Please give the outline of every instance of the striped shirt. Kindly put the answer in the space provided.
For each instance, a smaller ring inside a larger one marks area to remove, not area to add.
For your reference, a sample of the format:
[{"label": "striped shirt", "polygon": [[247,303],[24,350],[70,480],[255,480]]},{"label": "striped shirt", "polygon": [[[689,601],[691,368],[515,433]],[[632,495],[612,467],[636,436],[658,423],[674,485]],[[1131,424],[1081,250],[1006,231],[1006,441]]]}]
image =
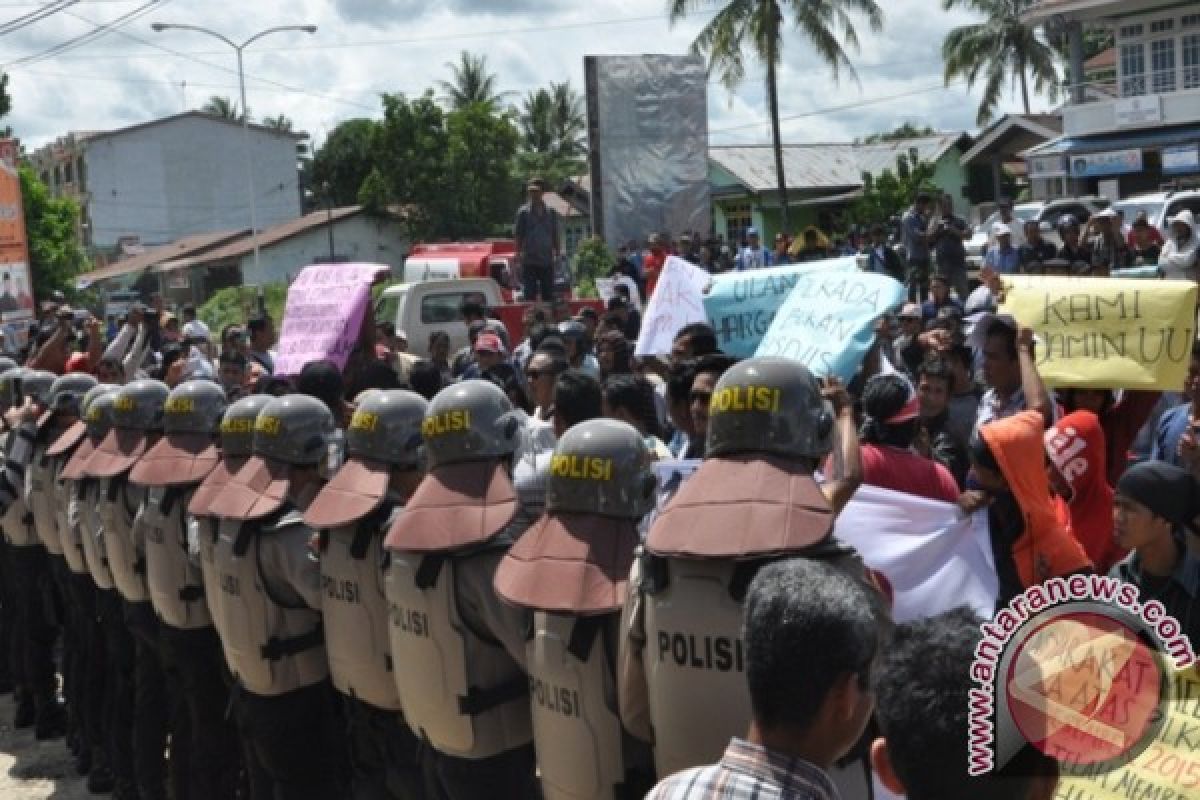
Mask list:
[{"label": "striped shirt", "polygon": [[686,770],[663,780],[646,796],[646,800],[838,800],[838,793],[831,779],[822,769],[800,758],[773,751],[735,737],[728,746],[720,762],[714,765]]}]

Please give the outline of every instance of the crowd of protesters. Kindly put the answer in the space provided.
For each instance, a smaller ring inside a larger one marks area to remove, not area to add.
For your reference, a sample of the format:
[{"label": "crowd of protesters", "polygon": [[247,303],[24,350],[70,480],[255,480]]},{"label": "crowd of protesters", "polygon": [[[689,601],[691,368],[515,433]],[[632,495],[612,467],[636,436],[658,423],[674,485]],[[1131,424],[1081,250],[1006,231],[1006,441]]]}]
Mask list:
[{"label": "crowd of protesters", "polygon": [[[908,282],[909,302],[877,322],[875,343],[850,385],[826,384],[808,421],[822,432],[790,431],[817,439],[839,436],[786,467],[790,481],[822,471],[829,479],[818,506],[832,519],[861,484],[986,512],[1000,605],[1048,578],[1096,572],[1116,575],[1159,599],[1193,641],[1200,642],[1200,537],[1195,476],[1200,476],[1200,342],[1193,346],[1187,382],[1171,393],[1046,386],[1038,372],[1034,332],[995,312],[1003,274],[1023,272],[1100,275],[1150,261],[1172,277],[1195,277],[1196,235],[1189,217],[1176,218],[1156,245],[1137,220],[1126,238],[1113,215],[1100,214],[1082,231],[1064,219],[1061,248],[1054,252],[1031,224],[1020,235],[1002,218],[985,258],[984,283],[970,291],[964,247],[969,230],[948,201],[920,195],[901,221],[904,255],[891,246],[881,225],[850,242],[831,242],[815,228],[767,246],[751,228],[743,244],[689,235],[620,249],[615,269],[649,298],[667,255],[674,253],[714,272],[754,269],[850,254],[863,256],[868,268]],[[571,431],[633,432],[625,446],[653,461],[721,457],[716,396],[757,365],[722,353],[714,328],[699,322],[677,331],[668,358],[636,358],[640,300],[619,283],[602,311],[587,307],[574,316],[560,298],[528,305],[519,337],[475,300],[459,308],[469,344],[454,353],[446,330],[414,343],[388,319],[368,325],[345,366],[313,361],[297,375],[276,375],[277,322],[264,313],[214,332],[186,305],[173,314],[156,295],[108,329],[55,301],[44,305],[21,361],[28,374],[91,375],[100,383],[129,388],[158,380],[171,393],[199,383],[219,386],[226,401],[307,396],[332,423],[327,454],[310,477],[312,493],[346,466],[348,435],[369,425],[354,414],[387,395],[431,409],[420,434],[471,426],[481,406],[435,413],[486,391],[498,396],[512,449],[493,455],[511,480],[524,525],[566,508],[555,478],[588,479],[558,458],[589,460]],[[1053,796],[1057,771],[1052,761],[1030,750],[1010,769],[976,780],[965,776],[968,668],[982,621],[963,609],[896,627],[879,625],[871,591],[819,557],[778,558],[745,580],[737,596],[752,724],[735,735],[720,763],[669,775],[647,796],[659,798],[837,797],[830,771],[851,752],[870,763],[884,785],[915,800]],[[557,772],[519,741],[503,753],[504,767],[412,738],[404,757],[364,742],[362,699],[350,696],[344,710],[316,715],[326,726],[350,716],[349,769],[325,750],[308,766],[293,752],[282,769],[261,753],[246,752],[245,764],[259,764],[273,790],[252,797],[334,796],[353,783],[356,797],[533,797]],[[86,730],[87,716],[70,706],[83,696],[77,669],[65,685],[66,714],[44,680],[31,689],[26,638],[37,627],[40,651],[55,628],[54,613],[34,614],[26,585],[3,572],[9,676],[3,686],[17,692],[17,724],[50,739],[64,734],[92,791],[145,800],[167,796],[163,736],[135,739],[136,782]],[[42,394],[6,398],[9,464],[0,483],[0,504],[38,491],[22,484],[23,435],[46,401]],[[488,575],[483,608],[469,611],[500,631],[479,635],[497,649],[508,643]],[[629,687],[608,663],[606,693],[619,692],[624,735],[638,732],[637,713],[626,714]],[[408,759],[437,775],[378,789]],[[414,457],[388,486],[416,486],[425,467]],[[138,660],[136,714],[150,713],[152,695]],[[287,731],[259,729],[239,719],[240,736],[276,743]],[[500,502],[490,484],[459,499],[463,507]],[[635,506],[639,533],[654,538],[657,512]],[[530,544],[510,525],[498,552]],[[67,649],[81,646],[69,629],[89,626],[67,613]],[[321,610],[303,590],[289,609]],[[268,499],[280,479],[274,472],[258,489]],[[243,698],[241,713],[274,713]],[[328,598],[343,600],[350,590],[323,585]],[[651,788],[652,768],[629,787]],[[479,711],[477,717],[512,699],[507,694]],[[623,596],[604,610],[620,616]],[[812,381],[798,366],[792,381]]]}]

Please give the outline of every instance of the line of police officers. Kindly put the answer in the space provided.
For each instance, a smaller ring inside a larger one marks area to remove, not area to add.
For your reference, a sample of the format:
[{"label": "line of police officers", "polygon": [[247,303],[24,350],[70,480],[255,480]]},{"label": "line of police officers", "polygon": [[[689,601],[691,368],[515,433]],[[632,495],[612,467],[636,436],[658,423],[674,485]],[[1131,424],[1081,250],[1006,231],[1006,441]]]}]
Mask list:
[{"label": "line of police officers", "polygon": [[51,655],[56,626],[36,613],[52,588],[64,610],[63,690],[74,744],[93,789],[124,798],[393,798],[604,800],[641,797],[658,776],[718,759],[730,736],[744,734],[750,717],[739,631],[742,597],[756,569],[770,560],[799,555],[831,560],[868,581],[860,560],[832,536],[834,517],[854,489],[845,480],[816,484],[812,471],[840,438],[836,461],[857,460],[853,418],[843,401],[835,411],[805,368],[782,360],[754,359],[727,371],[713,396],[707,459],[654,522],[643,543],[638,524],[654,505],[655,482],[645,442],[631,426],[607,418],[583,422],[561,435],[547,470],[543,514],[513,486],[512,471],[525,431],[501,389],[471,380],[446,388],[429,403],[412,392],[371,390],[360,396],[345,436],[344,462],[332,477],[326,473],[335,420],[324,404],[308,395],[250,396],[228,406],[218,385],[196,380],[173,389],[146,379],[120,387],[14,368],[0,374],[0,406],[9,405],[5,479],[25,481],[4,512],[4,601],[15,682],[45,736],[61,725]]}]

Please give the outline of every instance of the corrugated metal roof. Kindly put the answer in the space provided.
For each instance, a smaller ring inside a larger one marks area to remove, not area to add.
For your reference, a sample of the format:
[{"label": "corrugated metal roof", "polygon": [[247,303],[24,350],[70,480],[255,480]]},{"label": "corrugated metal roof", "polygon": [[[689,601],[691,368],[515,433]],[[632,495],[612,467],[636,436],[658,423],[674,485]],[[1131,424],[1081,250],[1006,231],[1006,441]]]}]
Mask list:
[{"label": "corrugated metal roof", "polygon": [[[783,145],[784,168],[789,190],[810,190],[852,189],[862,186],[862,172],[878,175],[885,169],[895,169],[897,157],[915,147],[921,160],[935,162],[965,136],[961,132],[870,144],[801,144]],[[773,150],[770,145],[710,146],[709,158],[733,176],[748,189],[755,192],[774,191],[777,185]]]},{"label": "corrugated metal roof", "polygon": [[[327,210],[315,211],[294,220],[270,227],[259,232],[256,238],[260,249],[327,224],[330,218],[335,222],[357,215],[363,211],[362,206],[355,205]],[[179,267],[194,265],[201,262],[210,262],[240,257],[253,252],[255,236],[246,235],[217,249],[177,261]]]},{"label": "corrugated metal roof", "polygon": [[184,237],[169,244],[149,249],[142,253],[116,262],[96,270],[78,276],[78,280],[93,283],[100,280],[145,270],[163,262],[187,257],[220,246],[249,233],[248,229],[203,233]]}]

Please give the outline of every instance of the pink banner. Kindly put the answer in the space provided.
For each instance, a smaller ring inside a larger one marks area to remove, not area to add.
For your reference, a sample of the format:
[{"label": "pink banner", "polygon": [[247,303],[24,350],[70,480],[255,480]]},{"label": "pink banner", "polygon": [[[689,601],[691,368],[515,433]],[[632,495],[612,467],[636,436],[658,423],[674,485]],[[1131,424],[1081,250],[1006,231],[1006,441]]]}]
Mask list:
[{"label": "pink banner", "polygon": [[348,263],[315,265],[304,268],[289,287],[275,363],[275,374],[284,376],[297,375],[305,365],[313,361],[330,360],[342,369],[357,343],[363,319],[370,303],[370,287],[378,276],[389,271],[387,266]]}]

